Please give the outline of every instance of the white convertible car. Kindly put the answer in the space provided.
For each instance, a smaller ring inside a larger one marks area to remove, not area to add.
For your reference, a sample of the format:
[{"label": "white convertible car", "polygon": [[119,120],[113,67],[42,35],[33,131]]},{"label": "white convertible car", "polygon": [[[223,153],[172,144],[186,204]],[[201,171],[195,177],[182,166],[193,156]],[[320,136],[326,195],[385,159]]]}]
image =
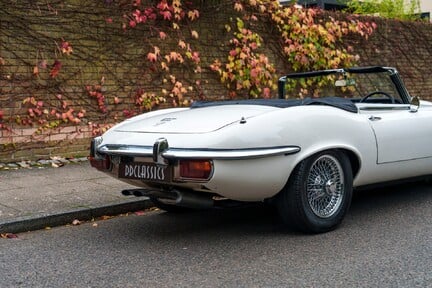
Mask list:
[{"label": "white convertible car", "polygon": [[124,195],[147,196],[160,208],[168,211],[172,210],[209,207],[235,201],[268,201],[276,206],[282,219],[289,227],[311,233],[325,232],[334,229],[343,219],[349,208],[354,188],[399,180],[432,175],[432,103],[411,96],[405,87],[396,69],[389,67],[360,67],[289,74],[279,79],[279,99],[264,99],[214,102],[196,102],[191,107],[160,110],[143,114],[124,121],[92,141],[90,161],[92,166],[128,183],[138,186],[137,190],[123,190]]}]

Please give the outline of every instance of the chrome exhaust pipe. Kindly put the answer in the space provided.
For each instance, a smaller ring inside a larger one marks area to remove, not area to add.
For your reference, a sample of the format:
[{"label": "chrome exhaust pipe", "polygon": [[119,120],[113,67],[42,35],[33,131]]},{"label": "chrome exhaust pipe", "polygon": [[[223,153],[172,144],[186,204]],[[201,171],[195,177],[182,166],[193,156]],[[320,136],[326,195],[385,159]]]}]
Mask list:
[{"label": "chrome exhaust pipe", "polygon": [[150,198],[155,198],[159,201],[165,204],[170,205],[175,205],[190,208],[201,209],[208,208],[212,208],[214,205],[214,201],[212,195],[202,194],[186,191],[184,190],[182,191],[175,189],[168,191],[161,190],[139,189],[128,189],[121,192],[125,196],[133,195],[137,197],[146,196]]}]

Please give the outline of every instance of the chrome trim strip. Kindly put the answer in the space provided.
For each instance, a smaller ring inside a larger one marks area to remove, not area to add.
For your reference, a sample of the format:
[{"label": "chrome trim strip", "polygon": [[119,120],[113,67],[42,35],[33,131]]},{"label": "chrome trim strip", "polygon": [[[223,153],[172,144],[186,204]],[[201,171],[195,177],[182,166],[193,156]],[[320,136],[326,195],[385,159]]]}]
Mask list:
[{"label": "chrome trim strip", "polygon": [[245,159],[265,157],[279,155],[283,155],[292,154],[296,153],[300,151],[300,147],[292,146],[286,146],[282,147],[267,147],[263,148],[243,149],[176,149],[170,149],[165,152],[163,156],[168,159],[174,159],[178,158],[185,159],[197,159],[201,158],[206,159]]},{"label": "chrome trim strip", "polygon": [[410,109],[410,105],[408,104],[365,104],[364,106],[360,105],[356,105],[358,109],[363,111],[376,110],[408,110]]},{"label": "chrome trim strip", "polygon": [[142,146],[122,145],[105,145],[98,147],[97,150],[99,153],[103,153],[113,155],[134,156],[153,156],[153,147],[151,146]]},{"label": "chrome trim strip", "polygon": [[[231,160],[238,159],[245,159],[266,157],[278,155],[287,155],[296,153],[302,150],[297,146],[279,146],[277,147],[269,147],[245,149],[198,149],[176,148],[169,148],[162,153],[162,156],[167,159],[227,159]],[[105,145],[97,148],[98,152],[113,155],[138,156],[153,156],[153,147],[149,146],[137,146],[115,145]]]}]

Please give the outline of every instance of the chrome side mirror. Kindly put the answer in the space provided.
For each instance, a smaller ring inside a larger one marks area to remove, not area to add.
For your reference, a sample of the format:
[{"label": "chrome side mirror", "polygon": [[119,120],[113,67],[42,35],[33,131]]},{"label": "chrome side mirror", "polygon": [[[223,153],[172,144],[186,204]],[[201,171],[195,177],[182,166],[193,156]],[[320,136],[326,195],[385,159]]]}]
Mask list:
[{"label": "chrome side mirror", "polygon": [[414,113],[417,112],[420,106],[420,101],[419,97],[416,96],[411,99],[410,108],[410,112]]}]

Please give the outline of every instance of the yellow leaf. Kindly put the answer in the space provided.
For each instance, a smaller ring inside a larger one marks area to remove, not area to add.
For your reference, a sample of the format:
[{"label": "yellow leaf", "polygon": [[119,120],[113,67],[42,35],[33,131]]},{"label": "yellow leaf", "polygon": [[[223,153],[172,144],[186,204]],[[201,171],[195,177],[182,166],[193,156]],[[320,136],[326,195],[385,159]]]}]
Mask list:
[{"label": "yellow leaf", "polygon": [[237,2],[236,2],[234,6],[234,9],[239,12],[243,11],[243,5],[241,3]]},{"label": "yellow leaf", "polygon": [[186,47],[186,43],[182,40],[180,40],[178,44],[178,46],[182,48],[183,49],[187,48]]},{"label": "yellow leaf", "polygon": [[192,10],[194,11],[189,11],[188,14],[188,16],[192,21],[198,18],[199,16],[199,11],[197,10]]}]

